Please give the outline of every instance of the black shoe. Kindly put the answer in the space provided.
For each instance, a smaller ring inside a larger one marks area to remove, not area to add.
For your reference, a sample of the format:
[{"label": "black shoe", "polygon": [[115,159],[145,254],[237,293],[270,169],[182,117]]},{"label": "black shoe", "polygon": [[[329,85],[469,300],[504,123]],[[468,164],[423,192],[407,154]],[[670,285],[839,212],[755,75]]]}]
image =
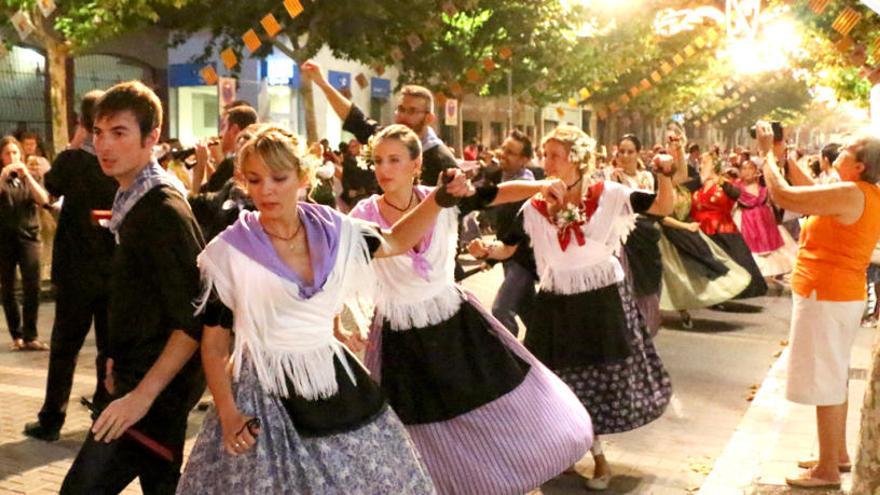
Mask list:
[{"label": "black shoe", "polygon": [[26,424],[24,431],[24,434],[32,438],[33,438],[49,442],[53,442],[59,440],[60,434],[60,429],[50,429],[45,427],[38,421]]}]

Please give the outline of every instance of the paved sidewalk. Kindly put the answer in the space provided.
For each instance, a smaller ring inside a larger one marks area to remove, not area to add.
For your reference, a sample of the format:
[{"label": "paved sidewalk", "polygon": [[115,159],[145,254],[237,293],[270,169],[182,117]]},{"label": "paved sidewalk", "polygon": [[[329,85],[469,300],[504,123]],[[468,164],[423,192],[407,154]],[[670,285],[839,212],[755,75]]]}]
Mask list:
[{"label": "paved sidewalk", "polygon": [[[61,441],[50,443],[30,439],[22,434],[25,423],[34,421],[43,401],[49,352],[35,352],[9,351],[2,336],[0,342],[4,342],[0,348],[0,494],[57,494],[66,473],[86,435],[91,422],[88,411],[78,403],[80,395],[90,397],[93,392],[95,380],[95,346],[91,333],[79,357],[67,420],[62,430]],[[54,303],[43,303],[40,308],[39,317],[40,338],[48,341],[54,316]],[[190,415],[189,439],[187,445],[187,452],[191,446],[204,414],[197,411]],[[131,494],[141,494],[139,483],[133,483],[122,493]]]},{"label": "paved sidewalk", "polygon": [[[842,474],[842,490],[806,490],[789,488],[784,481],[786,477],[798,473],[796,460],[818,456],[818,445],[816,437],[815,408],[789,402],[784,398],[788,349],[786,348],[771,369],[734,434],[698,493],[702,495],[745,495],[825,493],[829,494],[848,493],[851,485],[851,474]],[[862,328],[859,333],[853,349],[850,373],[849,404],[850,409],[847,422],[847,437],[849,454],[854,458],[859,432],[860,411],[866,386],[866,379],[870,374],[872,344],[880,337],[878,330]]]}]

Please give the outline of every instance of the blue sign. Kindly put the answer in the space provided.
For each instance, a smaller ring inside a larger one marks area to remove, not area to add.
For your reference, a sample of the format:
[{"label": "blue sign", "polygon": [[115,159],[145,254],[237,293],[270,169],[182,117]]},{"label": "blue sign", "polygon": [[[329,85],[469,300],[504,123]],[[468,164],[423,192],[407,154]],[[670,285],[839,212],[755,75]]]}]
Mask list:
[{"label": "blue sign", "polygon": [[333,87],[338,90],[349,89],[351,88],[351,74],[347,72],[343,72],[330,70],[328,73],[328,81],[331,85]]},{"label": "blue sign", "polygon": [[371,97],[376,98],[382,99],[386,99],[390,98],[391,94],[391,81],[387,79],[374,77],[371,80]]},{"label": "blue sign", "polygon": [[206,66],[203,64],[169,64],[167,73],[168,81],[168,86],[171,88],[179,87],[200,86],[206,85],[200,74],[201,69]]},{"label": "blue sign", "polygon": [[271,57],[261,61],[261,77],[266,80],[269,85],[276,86],[287,86],[295,88],[300,88],[300,71],[298,66],[291,60],[285,57]]}]

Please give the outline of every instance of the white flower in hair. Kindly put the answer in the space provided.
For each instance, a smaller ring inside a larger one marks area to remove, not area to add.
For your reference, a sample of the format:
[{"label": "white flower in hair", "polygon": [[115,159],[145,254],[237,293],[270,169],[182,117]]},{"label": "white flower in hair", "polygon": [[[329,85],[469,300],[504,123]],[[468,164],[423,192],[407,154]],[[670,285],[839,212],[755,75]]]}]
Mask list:
[{"label": "white flower in hair", "polygon": [[583,164],[588,162],[595,148],[595,140],[586,135],[582,135],[577,137],[575,141],[571,144],[569,156],[570,163]]},{"label": "white flower in hair", "polygon": [[373,151],[375,143],[374,136],[369,139],[367,143],[362,146],[359,154],[356,158],[357,166],[363,170],[373,170],[374,166]]}]

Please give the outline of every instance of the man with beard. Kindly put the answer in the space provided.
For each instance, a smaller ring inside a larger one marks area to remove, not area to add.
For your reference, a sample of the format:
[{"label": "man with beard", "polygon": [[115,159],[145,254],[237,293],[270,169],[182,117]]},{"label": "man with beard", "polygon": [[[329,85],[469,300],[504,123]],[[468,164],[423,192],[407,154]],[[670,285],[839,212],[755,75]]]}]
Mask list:
[{"label": "man with beard", "polygon": [[[395,111],[395,123],[405,125],[411,129],[420,137],[422,144],[422,168],[420,182],[425,185],[436,185],[440,171],[450,168],[456,168],[457,164],[452,153],[439,138],[431,127],[436,118],[432,93],[425,87],[414,85],[407,85],[402,88],[400,101]],[[367,118],[359,108],[329,84],[322,74],[321,66],[311,60],[302,64],[302,69],[323,92],[334,111],[343,121],[343,129],[353,134],[361,143],[366,144],[371,136],[382,127],[376,122]]]}]

